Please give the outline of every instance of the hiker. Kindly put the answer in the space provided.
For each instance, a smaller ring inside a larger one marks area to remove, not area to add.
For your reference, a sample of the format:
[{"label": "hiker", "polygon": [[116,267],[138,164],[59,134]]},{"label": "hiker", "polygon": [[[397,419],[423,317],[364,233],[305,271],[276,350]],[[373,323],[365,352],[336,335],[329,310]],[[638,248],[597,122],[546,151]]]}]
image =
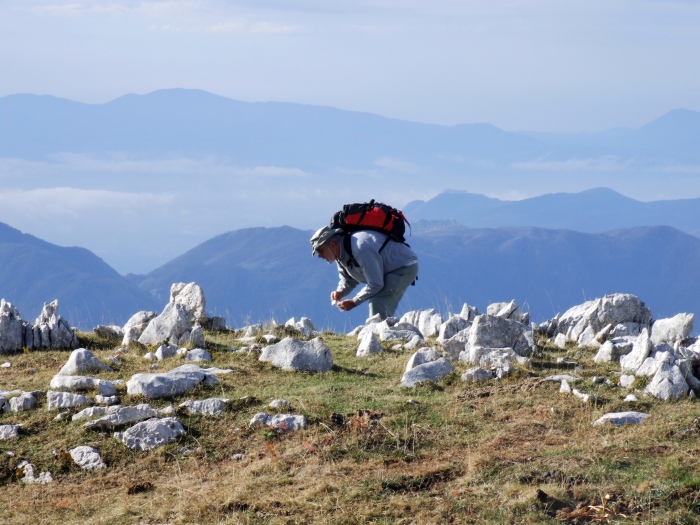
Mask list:
[{"label": "hiker", "polygon": [[[418,267],[418,260],[416,255],[407,244],[390,239],[388,235],[380,232],[365,230],[350,233],[324,226],[311,237],[312,256],[317,254],[329,263],[337,262],[339,281],[337,288],[330,294],[331,302],[344,311],[349,311],[365,301],[369,302],[369,317],[379,314],[382,320],[393,315],[406,289],[417,279]],[[366,285],[352,298],[344,299],[360,282]]]}]

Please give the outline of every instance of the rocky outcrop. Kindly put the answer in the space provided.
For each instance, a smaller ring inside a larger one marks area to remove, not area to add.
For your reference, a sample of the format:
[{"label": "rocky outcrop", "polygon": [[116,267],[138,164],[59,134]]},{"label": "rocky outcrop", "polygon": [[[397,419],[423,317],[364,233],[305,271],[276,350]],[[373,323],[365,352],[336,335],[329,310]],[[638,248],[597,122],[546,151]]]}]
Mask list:
[{"label": "rocky outcrop", "polygon": [[182,305],[192,316],[195,321],[202,325],[206,325],[208,320],[208,316],[206,312],[206,302],[202,288],[195,282],[189,283],[175,283],[171,285],[170,296],[170,303]]},{"label": "rocky outcrop", "polygon": [[140,311],[132,316],[127,322],[122,329],[123,333],[122,345],[127,346],[133,342],[138,342],[139,338],[148,325],[150,321],[157,316],[157,312],[145,311]]},{"label": "rocky outcrop", "polygon": [[169,303],[160,315],[152,319],[138,339],[139,343],[146,346],[152,346],[168,342],[172,344],[178,344],[183,335],[187,333],[188,337],[191,332],[194,319],[192,315],[185,307],[180,304],[174,303]]},{"label": "rocky outcrop", "polygon": [[58,303],[57,299],[50,303],[45,303],[41,314],[34,325],[22,319],[16,308],[10,303],[2,299],[0,303],[0,354],[18,351],[24,348],[34,349],[47,348],[55,349],[76,348],[78,344],[77,336],[72,328],[61,316],[57,315]]}]

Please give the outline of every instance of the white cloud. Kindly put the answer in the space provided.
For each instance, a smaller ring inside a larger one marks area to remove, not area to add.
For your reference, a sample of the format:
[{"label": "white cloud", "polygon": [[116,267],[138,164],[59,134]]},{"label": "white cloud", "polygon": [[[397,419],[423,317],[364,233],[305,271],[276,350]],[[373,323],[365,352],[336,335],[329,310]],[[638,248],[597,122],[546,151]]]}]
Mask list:
[{"label": "white cloud", "polygon": [[512,163],[510,167],[517,170],[557,172],[604,171],[623,171],[629,167],[632,161],[621,161],[617,156],[605,156],[598,158],[580,159],[574,158],[561,161],[557,160],[547,160],[542,158],[529,161]]}]

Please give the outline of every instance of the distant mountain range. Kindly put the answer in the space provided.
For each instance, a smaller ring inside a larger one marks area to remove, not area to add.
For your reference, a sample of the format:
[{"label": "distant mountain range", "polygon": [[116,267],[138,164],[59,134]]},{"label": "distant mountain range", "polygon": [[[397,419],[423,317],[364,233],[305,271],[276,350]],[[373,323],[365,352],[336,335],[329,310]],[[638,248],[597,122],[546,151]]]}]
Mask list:
[{"label": "distant mountain range", "polygon": [[554,162],[575,159],[611,159],[629,169],[642,165],[665,166],[700,162],[700,149],[697,145],[700,134],[700,113],[682,109],[673,110],[638,129],[619,129],[606,132],[565,135],[504,131],[488,124],[469,124],[446,126],[417,123],[331,108],[278,102],[252,103],[237,101],[197,90],[169,89],[142,95],[127,95],[103,104],[86,104],[48,96],[17,94],[0,98],[0,158],[47,159],[58,153],[88,153],[98,155],[125,153],[138,158],[214,155],[231,159],[242,165],[287,166],[306,169],[364,169],[382,158],[396,159],[422,166],[438,166],[442,169],[462,169],[466,166],[479,166],[486,170],[526,162]]},{"label": "distant mountain range", "polygon": [[[318,327],[346,331],[363,322],[367,314],[365,305],[346,315],[330,305],[329,293],[336,286],[336,267],[311,257],[308,239],[312,232],[287,227],[243,229],[214,237],[146,275],[120,276],[97,257],[82,248],[60,248],[1,224],[0,231],[0,296],[17,305],[24,317],[33,321],[44,302],[59,298],[59,312],[74,325],[89,329],[97,324],[122,323],[139,309],[161,311],[168,300],[171,283],[196,281],[204,288],[209,313],[224,316],[232,327],[274,318],[283,322],[292,317],[310,316]],[[594,234],[535,228],[472,229],[460,225],[421,223],[409,241],[421,258],[418,285],[409,289],[400,311],[433,307],[443,312],[459,311],[464,301],[484,311],[489,303],[514,299],[539,322],[586,300],[617,292],[633,293],[646,302],[657,319],[681,312],[700,313],[700,239],[667,226],[639,227]]]},{"label": "distant mountain range", "polygon": [[59,299],[59,314],[74,324],[84,328],[91,328],[99,324],[125,323],[129,316],[142,309],[159,310],[163,307],[154,298],[120,275],[102,260],[86,249],[77,247],[60,247],[19,231],[0,222],[0,297],[17,306],[23,318],[32,322],[40,314],[44,303]]},{"label": "distant mountain range", "polygon": [[554,229],[567,229],[585,232],[603,232],[614,229],[643,226],[667,225],[694,235],[700,235],[700,198],[662,201],[642,202],[624,196],[608,188],[597,188],[577,193],[565,193],[551,194],[515,201],[506,201],[461,191],[446,191],[427,201],[413,201],[402,209],[411,220],[445,220],[454,219],[457,223],[474,228],[494,227],[531,226]]}]

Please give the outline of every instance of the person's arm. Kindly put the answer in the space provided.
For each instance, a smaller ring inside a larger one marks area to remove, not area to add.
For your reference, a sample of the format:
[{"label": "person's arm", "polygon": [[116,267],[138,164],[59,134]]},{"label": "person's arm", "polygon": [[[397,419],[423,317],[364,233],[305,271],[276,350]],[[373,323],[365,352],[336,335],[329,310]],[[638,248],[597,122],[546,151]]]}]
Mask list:
[{"label": "person's arm", "polygon": [[339,263],[337,263],[339,276],[339,281],[335,291],[331,293],[331,299],[336,301],[346,296],[354,289],[355,289],[359,282],[350,276]]}]

